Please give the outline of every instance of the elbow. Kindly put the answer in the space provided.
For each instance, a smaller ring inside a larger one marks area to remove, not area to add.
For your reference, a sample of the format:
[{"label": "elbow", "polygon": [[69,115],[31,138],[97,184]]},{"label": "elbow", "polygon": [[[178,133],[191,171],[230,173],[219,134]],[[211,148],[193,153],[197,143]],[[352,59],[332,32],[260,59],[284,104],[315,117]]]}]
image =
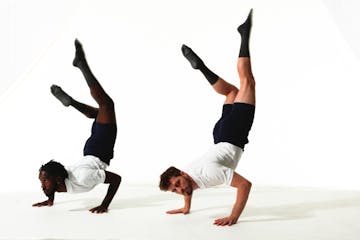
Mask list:
[{"label": "elbow", "polygon": [[120,176],[116,174],[114,174],[113,178],[112,176],[111,184],[113,184],[115,186],[119,186],[121,182],[122,179],[121,176]]},{"label": "elbow", "polygon": [[118,175],[117,176],[116,182],[118,183],[119,186],[122,180],[122,177]]},{"label": "elbow", "polygon": [[249,181],[247,180],[243,182],[243,188],[247,190],[249,193],[252,187],[252,183]]}]

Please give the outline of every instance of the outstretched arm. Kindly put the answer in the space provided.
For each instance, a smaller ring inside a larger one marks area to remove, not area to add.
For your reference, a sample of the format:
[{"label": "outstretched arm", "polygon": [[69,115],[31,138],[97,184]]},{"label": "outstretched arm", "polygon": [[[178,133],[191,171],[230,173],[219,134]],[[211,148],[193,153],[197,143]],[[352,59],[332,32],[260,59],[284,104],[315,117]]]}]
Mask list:
[{"label": "outstretched arm", "polygon": [[184,206],[183,208],[171,210],[166,212],[166,213],[171,214],[176,214],[180,213],[187,214],[190,212],[191,204],[192,195],[184,195]]},{"label": "outstretched arm", "polygon": [[236,187],[237,189],[237,194],[236,201],[234,205],[230,216],[214,220],[214,224],[219,226],[232,225],[236,223],[242,212],[246,204],[249,194],[251,187],[251,182],[235,172],[234,173],[233,178],[231,184],[232,187]]},{"label": "outstretched arm", "polygon": [[117,191],[121,181],[121,177],[118,175],[114,173],[107,171],[105,171],[106,176],[105,181],[104,183],[108,183],[110,184],[106,195],[100,206],[95,207],[89,210],[90,211],[93,213],[103,213],[108,211],[108,207]]},{"label": "outstretched arm", "polygon": [[55,194],[51,194],[53,195],[48,196],[48,200],[41,202],[36,203],[31,206],[35,207],[50,206],[52,206],[54,201]]}]

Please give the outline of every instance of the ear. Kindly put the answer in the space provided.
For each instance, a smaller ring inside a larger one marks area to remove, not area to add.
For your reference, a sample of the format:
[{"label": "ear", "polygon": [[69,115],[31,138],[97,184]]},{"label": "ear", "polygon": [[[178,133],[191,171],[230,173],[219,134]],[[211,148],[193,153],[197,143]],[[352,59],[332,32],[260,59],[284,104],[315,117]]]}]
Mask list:
[{"label": "ear", "polygon": [[54,178],[56,179],[55,180],[58,184],[62,184],[64,181],[64,179],[62,177],[58,176]]}]

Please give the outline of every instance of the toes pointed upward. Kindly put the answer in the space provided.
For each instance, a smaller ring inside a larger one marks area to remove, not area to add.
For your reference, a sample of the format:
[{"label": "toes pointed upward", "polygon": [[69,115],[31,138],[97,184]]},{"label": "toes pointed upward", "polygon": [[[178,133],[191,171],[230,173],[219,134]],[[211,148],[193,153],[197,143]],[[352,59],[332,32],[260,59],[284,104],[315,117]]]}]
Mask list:
[{"label": "toes pointed upward", "polygon": [[51,92],[51,93],[55,94],[58,90],[58,89],[62,89],[60,87],[54,84],[53,85],[52,84],[50,88]]},{"label": "toes pointed upward", "polygon": [[192,52],[191,48],[184,44],[183,44],[181,48],[181,50],[184,56],[185,56]]},{"label": "toes pointed upward", "polygon": [[248,18],[250,18],[251,20],[253,13],[253,8],[251,8],[249,14],[248,13]]},{"label": "toes pointed upward", "polygon": [[75,53],[75,57],[73,61],[73,66],[78,67],[80,67],[81,63],[85,61],[85,54],[82,45],[78,39],[75,39],[74,44],[76,49]]},{"label": "toes pointed upward", "polygon": [[57,85],[53,85],[50,87],[52,95],[58,99],[63,105],[67,107],[68,106],[71,104],[72,98],[58,86]]},{"label": "toes pointed upward", "polygon": [[74,42],[76,49],[82,48],[82,45],[80,41],[76,38]]}]

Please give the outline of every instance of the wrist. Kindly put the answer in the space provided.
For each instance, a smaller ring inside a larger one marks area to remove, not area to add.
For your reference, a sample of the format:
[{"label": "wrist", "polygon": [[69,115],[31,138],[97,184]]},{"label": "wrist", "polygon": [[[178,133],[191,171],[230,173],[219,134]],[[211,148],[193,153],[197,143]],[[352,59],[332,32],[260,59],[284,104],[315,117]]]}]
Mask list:
[{"label": "wrist", "polygon": [[101,203],[101,205],[100,206],[104,208],[108,208],[109,204],[110,203],[105,203],[107,202],[103,203],[105,202]]}]

